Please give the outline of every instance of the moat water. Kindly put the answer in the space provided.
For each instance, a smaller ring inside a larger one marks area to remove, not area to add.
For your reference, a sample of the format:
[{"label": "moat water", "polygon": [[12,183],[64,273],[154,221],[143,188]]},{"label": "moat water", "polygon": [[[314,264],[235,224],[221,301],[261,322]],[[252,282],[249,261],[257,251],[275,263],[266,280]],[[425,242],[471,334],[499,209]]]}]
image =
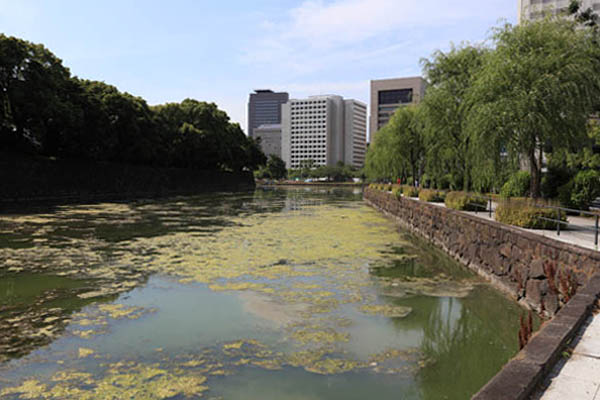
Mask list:
[{"label": "moat water", "polygon": [[403,231],[362,202],[362,191],[355,189],[258,189],[253,193],[207,195],[158,200],[59,207],[0,216],[0,398],[87,399],[158,398],[251,399],[466,399],[476,392],[518,351],[517,334],[521,308],[440,251]]}]

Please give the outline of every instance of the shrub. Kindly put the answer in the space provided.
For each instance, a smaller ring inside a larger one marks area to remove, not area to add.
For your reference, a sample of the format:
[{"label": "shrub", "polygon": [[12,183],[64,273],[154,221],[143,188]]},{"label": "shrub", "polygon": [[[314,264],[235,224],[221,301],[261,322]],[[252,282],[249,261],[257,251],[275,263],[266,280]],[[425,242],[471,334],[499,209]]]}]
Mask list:
[{"label": "shrub", "polygon": [[417,197],[419,196],[419,192],[418,188],[409,185],[405,185],[402,189],[402,194],[406,197]]},{"label": "shrub", "polygon": [[573,179],[568,183],[562,186],[558,189],[559,201],[565,207],[583,210],[589,209],[589,205],[596,197],[600,196],[600,172],[595,170],[585,170],[583,171],[579,171]]},{"label": "shrub", "polygon": [[531,176],[529,172],[525,171],[518,171],[510,177],[508,181],[504,184],[501,190],[501,196],[506,198],[513,197],[524,197],[528,195],[530,188]]},{"label": "shrub", "polygon": [[444,202],[447,207],[453,209],[467,211],[482,211],[486,209],[483,207],[487,205],[487,200],[483,198],[464,192],[453,191],[446,194]]},{"label": "shrub", "polygon": [[452,181],[452,176],[451,174],[447,174],[438,178],[436,182],[436,188],[441,190],[445,190],[449,189]]},{"label": "shrub", "polygon": [[[548,203],[536,203],[531,199],[507,199],[502,201],[497,205],[495,217],[496,221],[525,228],[534,229],[556,229],[556,222],[543,219],[541,218],[556,219],[559,215],[556,209],[543,208],[539,205],[551,205]],[[560,221],[566,221],[566,215],[560,211]]]},{"label": "shrub", "polygon": [[541,190],[544,198],[556,198],[560,195],[558,191],[560,187],[568,183],[573,176],[571,172],[568,168],[557,166],[550,165],[542,180]]},{"label": "shrub", "polygon": [[423,189],[419,191],[419,199],[423,201],[430,202],[443,202],[445,198],[445,193],[443,192],[430,189]]},{"label": "shrub", "polygon": [[399,187],[394,187],[392,190],[392,194],[397,198],[401,196],[402,192],[402,191],[401,187],[397,186]]},{"label": "shrub", "polygon": [[568,208],[577,208],[576,204],[572,201],[571,195],[573,191],[574,185],[574,181],[572,180],[567,183],[563,185],[558,188],[558,199],[561,205],[562,206]]}]

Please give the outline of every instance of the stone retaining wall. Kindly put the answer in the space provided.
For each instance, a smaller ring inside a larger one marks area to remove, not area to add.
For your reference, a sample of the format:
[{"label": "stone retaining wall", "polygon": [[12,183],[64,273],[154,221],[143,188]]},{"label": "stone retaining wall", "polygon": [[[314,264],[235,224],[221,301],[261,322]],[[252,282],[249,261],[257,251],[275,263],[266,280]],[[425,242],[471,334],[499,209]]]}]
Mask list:
[{"label": "stone retaining wall", "polygon": [[488,279],[497,287],[538,312],[553,316],[574,293],[573,288],[585,285],[594,274],[600,270],[600,252],[565,243],[517,228],[436,205],[403,197],[398,199],[392,194],[369,188],[364,190],[364,198],[371,205],[395,218],[400,225],[429,240],[465,265]]},{"label": "stone retaining wall", "polygon": [[210,191],[232,191],[253,189],[255,185],[252,172],[240,172],[234,173],[219,171],[207,171],[178,168],[168,168],[77,160],[59,160],[4,152],[0,152],[0,210],[13,204],[46,202],[58,204],[104,200],[125,200],[143,197],[155,197],[175,195],[190,195]]}]

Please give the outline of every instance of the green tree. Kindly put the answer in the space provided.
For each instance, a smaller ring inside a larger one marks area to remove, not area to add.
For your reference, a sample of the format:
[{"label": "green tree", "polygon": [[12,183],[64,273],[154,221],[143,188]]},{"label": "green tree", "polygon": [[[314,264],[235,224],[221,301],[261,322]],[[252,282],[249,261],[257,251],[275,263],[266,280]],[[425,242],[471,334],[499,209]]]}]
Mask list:
[{"label": "green tree", "polygon": [[13,147],[33,146],[40,148],[44,152],[49,153],[56,147],[56,143],[61,133],[61,123],[65,118],[69,108],[64,99],[64,92],[70,78],[70,71],[62,65],[62,61],[43,46],[0,34],[0,99],[1,103],[0,138],[0,144]]},{"label": "green tree", "polygon": [[586,123],[594,108],[594,103],[600,94],[600,65],[598,56],[599,48],[592,43],[590,32],[576,28],[575,22],[547,20],[529,22],[516,26],[508,24],[496,31],[493,37],[497,48],[488,56],[474,83],[469,99],[472,107],[469,117],[469,133],[478,141],[480,149],[486,147],[499,155],[505,146],[509,153],[522,154],[528,162],[531,175],[531,197],[540,197],[541,172],[544,144],[559,148],[577,143],[585,132]]},{"label": "green tree", "polygon": [[422,125],[418,108],[414,106],[400,107],[385,126],[376,133],[367,153],[365,168],[367,177],[371,180],[389,180],[394,181],[398,178],[405,180],[408,176],[412,177],[413,183],[420,179],[423,167],[424,146],[423,142]]},{"label": "green tree", "polygon": [[440,181],[449,174],[452,178],[452,183],[455,188],[463,188],[468,191],[472,184],[471,176],[473,151],[471,138],[465,129],[467,122],[467,117],[472,106],[467,100],[468,93],[489,52],[486,48],[467,45],[460,47],[453,47],[446,53],[439,51],[435,52],[431,59],[422,60],[425,75],[428,81],[428,87],[422,105],[421,117],[424,127],[425,145],[427,149],[426,173],[439,185]]},{"label": "green tree", "polygon": [[271,154],[268,159],[266,167],[269,174],[271,178],[276,179],[284,179],[287,175],[287,171],[285,162],[279,157],[277,155]]}]

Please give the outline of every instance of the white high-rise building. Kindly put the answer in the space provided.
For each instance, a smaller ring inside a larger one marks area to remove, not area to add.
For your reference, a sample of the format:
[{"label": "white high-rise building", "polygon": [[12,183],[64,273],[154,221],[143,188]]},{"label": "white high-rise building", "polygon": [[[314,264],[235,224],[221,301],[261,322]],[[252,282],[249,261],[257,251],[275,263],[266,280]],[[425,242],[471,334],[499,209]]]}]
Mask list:
[{"label": "white high-rise building", "polygon": [[[543,18],[547,15],[554,15],[567,14],[569,5],[572,0],[518,0],[518,18],[519,22],[527,20],[535,20]],[[581,0],[581,9],[584,10],[590,8],[596,12],[600,12],[600,0]]]},{"label": "white high-rise building", "polygon": [[366,149],[366,104],[355,100],[344,100],[341,96],[333,95],[324,95],[320,96],[312,96],[307,99],[293,99],[282,105],[282,157],[288,167],[294,169],[300,168],[311,159],[314,166],[328,165],[333,166],[340,162],[359,168],[363,166]]}]

